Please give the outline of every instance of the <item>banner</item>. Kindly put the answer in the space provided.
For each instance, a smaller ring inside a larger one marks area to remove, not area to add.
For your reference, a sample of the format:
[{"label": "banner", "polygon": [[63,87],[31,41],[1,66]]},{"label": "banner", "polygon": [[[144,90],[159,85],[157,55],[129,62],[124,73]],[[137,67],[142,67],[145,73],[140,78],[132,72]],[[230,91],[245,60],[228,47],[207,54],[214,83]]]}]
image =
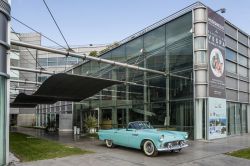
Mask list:
[{"label": "banner", "polygon": [[225,21],[224,18],[212,10],[208,8],[208,55],[209,63],[208,61],[209,75],[209,88],[207,118],[207,131],[208,139],[222,138],[227,136],[227,119],[226,108],[225,77],[225,36],[224,25]]},{"label": "banner", "polygon": [[224,23],[225,21],[223,17],[219,15],[215,12],[208,8],[208,43],[209,71],[209,97],[225,98],[225,40]]},{"label": "banner", "polygon": [[208,100],[208,139],[213,139],[222,138],[227,136],[227,123],[226,104],[226,99],[215,98],[209,97]]}]

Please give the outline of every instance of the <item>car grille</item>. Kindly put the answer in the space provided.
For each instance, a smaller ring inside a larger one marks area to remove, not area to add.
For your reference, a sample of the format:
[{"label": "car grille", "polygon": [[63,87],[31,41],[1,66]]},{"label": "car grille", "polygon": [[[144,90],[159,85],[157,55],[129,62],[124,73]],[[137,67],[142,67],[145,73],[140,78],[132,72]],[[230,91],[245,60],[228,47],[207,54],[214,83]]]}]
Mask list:
[{"label": "car grille", "polygon": [[164,147],[167,147],[168,145],[168,143],[171,143],[172,145],[172,147],[179,146],[180,145],[180,141],[171,141],[173,142],[166,142],[164,145]]}]

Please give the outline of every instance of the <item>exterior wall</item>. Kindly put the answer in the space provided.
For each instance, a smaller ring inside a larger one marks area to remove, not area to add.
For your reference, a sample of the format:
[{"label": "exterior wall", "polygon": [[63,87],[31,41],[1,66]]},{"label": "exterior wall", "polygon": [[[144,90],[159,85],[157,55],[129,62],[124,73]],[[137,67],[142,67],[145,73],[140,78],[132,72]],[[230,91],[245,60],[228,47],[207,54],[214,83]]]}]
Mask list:
[{"label": "exterior wall", "polygon": [[227,101],[228,119],[229,123],[228,126],[231,131],[229,131],[229,135],[239,134],[246,132],[250,132],[249,125],[250,108],[249,105],[249,90],[250,86],[249,81],[250,81],[249,74],[249,65],[250,59],[249,61],[250,52],[249,35],[245,33],[238,28],[229,22],[227,20],[225,24],[226,36],[226,90],[227,96],[226,94]]},{"label": "exterior wall", "polygon": [[17,117],[17,126],[34,126],[35,124],[35,114],[27,114],[21,113],[23,114],[18,114]]},{"label": "exterior wall", "polygon": [[72,114],[60,114],[59,119],[59,132],[72,132],[73,127],[72,126]]},{"label": "exterior wall", "polygon": [[[226,51],[225,63],[226,81],[225,83],[226,87],[226,91],[228,128],[228,135],[232,135],[242,133],[249,132],[249,106],[247,106],[249,102],[249,58],[249,36],[227,21],[225,21],[225,31]],[[209,60],[206,58],[207,52],[206,44],[207,32],[206,26],[207,22],[206,8],[202,7],[194,9],[194,15],[193,19],[194,25],[194,61],[195,98],[196,102],[195,107],[195,139],[201,139],[207,138],[206,134],[207,134],[207,110],[208,84],[208,68]],[[233,129],[233,132],[229,131]]]}]

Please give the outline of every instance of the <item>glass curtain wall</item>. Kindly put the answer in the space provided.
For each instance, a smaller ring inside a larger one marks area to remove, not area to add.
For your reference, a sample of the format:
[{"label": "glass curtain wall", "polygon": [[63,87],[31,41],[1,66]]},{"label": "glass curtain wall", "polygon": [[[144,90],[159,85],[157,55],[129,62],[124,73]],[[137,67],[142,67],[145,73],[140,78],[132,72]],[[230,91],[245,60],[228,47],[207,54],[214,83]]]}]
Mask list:
[{"label": "glass curtain wall", "polygon": [[228,102],[227,103],[227,107],[228,125],[228,135],[235,135],[248,132],[247,131],[247,104],[236,103]]},{"label": "glass curtain wall", "polygon": [[191,13],[181,17],[175,21],[170,23],[166,25],[166,54],[168,65],[168,70],[170,73],[169,91],[170,101],[170,124],[173,128],[177,130],[188,131],[191,137],[193,136],[194,115],[193,108],[193,74],[193,45],[191,29],[192,29],[192,17]]},{"label": "glass curtain wall", "polygon": [[6,98],[6,94],[5,89],[6,83],[5,78],[0,76],[0,149],[1,147],[0,154],[0,165],[5,162],[5,132],[6,130],[5,129],[6,125],[4,124],[6,124],[5,119],[5,111],[6,103],[5,105],[6,101],[5,102]]},{"label": "glass curtain wall", "polygon": [[[193,85],[192,78],[193,54],[192,35],[191,31],[192,25],[192,13],[190,12],[145,34],[130,41],[100,56],[103,58],[135,65],[142,67],[160,71],[164,71],[171,74],[165,76],[139,71],[96,62],[86,62],[81,66],[74,69],[74,73],[116,80],[124,81],[124,84],[112,86],[103,90],[94,96],[83,101],[75,106],[75,115],[77,110],[87,113],[89,109],[100,109],[99,113],[100,127],[106,128],[111,127],[125,127],[128,122],[137,120],[148,120],[153,125],[157,127],[168,127],[178,130],[187,130],[192,136],[193,122]],[[167,115],[170,115],[170,124],[166,123]],[[75,116],[76,121],[81,120]],[[171,103],[169,107],[167,103]]]}]

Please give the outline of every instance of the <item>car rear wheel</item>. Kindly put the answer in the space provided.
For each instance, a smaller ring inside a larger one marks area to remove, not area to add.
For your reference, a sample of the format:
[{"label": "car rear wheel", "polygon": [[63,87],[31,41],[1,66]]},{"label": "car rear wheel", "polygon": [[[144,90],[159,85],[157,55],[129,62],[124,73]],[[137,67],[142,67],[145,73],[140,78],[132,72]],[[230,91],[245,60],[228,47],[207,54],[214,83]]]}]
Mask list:
[{"label": "car rear wheel", "polygon": [[143,150],[145,154],[146,155],[152,157],[157,155],[158,153],[158,152],[154,144],[151,140],[146,140],[143,145]]},{"label": "car rear wheel", "polygon": [[108,148],[112,148],[114,146],[112,140],[105,140],[106,145]]}]

